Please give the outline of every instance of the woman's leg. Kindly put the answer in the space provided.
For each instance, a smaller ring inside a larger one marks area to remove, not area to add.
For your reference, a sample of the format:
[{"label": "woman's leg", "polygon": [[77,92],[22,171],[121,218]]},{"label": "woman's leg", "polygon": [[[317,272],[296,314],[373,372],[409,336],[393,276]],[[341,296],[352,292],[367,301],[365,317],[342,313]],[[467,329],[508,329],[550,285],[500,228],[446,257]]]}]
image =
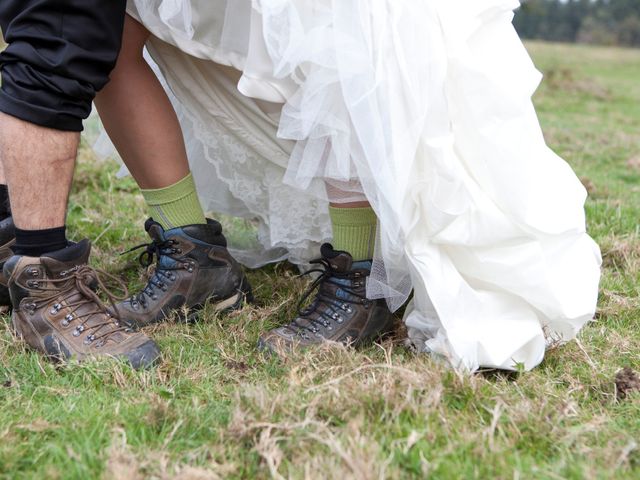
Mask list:
[{"label": "woman's leg", "polygon": [[332,248],[326,245],[321,248],[326,270],[313,301],[287,325],[265,332],[260,338],[258,348],[284,354],[294,347],[306,347],[330,341],[358,345],[393,328],[394,319],[384,300],[367,300],[366,278],[370,276],[376,236],[377,220],[375,213],[367,201],[354,201],[354,194],[337,188],[328,182],[326,188],[330,198],[352,200],[341,203],[330,203],[330,214],[333,231]]},{"label": "woman's leg", "polygon": [[[174,310],[185,309],[197,310],[209,302],[215,310],[239,308],[250,289],[238,263],[229,254],[218,222],[207,222],[197,197],[193,180],[189,168],[182,132],[174,110],[160,83],[143,58],[143,47],[150,34],[144,27],[128,16],[124,31],[123,47],[109,85],[99,94],[96,104],[105,127],[128,168],[140,186],[154,218],[166,231],[161,236],[155,223],[147,223],[146,227],[153,240],[159,245],[155,270],[144,289],[118,305],[118,311],[122,320],[129,325],[144,326],[168,318]],[[171,242],[173,248],[167,248],[166,242]]]},{"label": "woman's leg", "polygon": [[116,67],[112,73],[110,81],[97,97],[95,102],[106,130],[139,186],[143,189],[161,188],[177,182],[190,173],[181,129],[174,110],[159,81],[143,57],[143,48],[150,34],[147,29],[128,15],[125,22],[123,43]]},{"label": "woman's leg", "polygon": [[192,224],[204,224],[205,220],[190,172],[182,132],[173,107],[159,81],[143,57],[143,48],[150,34],[140,23],[126,16],[122,49],[109,83],[98,95],[95,102],[106,130],[131,173],[142,190],[152,216],[166,229]]}]

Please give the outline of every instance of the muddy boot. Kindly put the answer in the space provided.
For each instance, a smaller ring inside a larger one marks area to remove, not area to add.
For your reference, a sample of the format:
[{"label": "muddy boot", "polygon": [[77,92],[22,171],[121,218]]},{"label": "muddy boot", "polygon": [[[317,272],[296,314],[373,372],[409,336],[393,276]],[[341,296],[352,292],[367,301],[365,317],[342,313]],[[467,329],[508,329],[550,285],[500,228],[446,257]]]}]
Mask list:
[{"label": "muddy boot", "polygon": [[2,269],[5,263],[13,254],[11,247],[15,242],[15,229],[12,217],[10,216],[0,222],[0,307],[11,306],[11,302],[6,279],[2,273]]},{"label": "muddy boot", "polygon": [[370,275],[371,261],[353,262],[351,255],[346,252],[335,251],[331,245],[325,244],[321,248],[322,258],[311,263],[323,264],[324,270],[313,270],[322,273],[313,283],[301,301],[301,306],[313,291],[317,290],[316,296],[309,306],[299,312],[298,316],[288,325],[272,330],[261,336],[258,345],[260,349],[275,352],[285,351],[294,347],[306,347],[320,344],[327,341],[339,342],[357,346],[365,341],[390,330],[393,325],[393,318],[384,300],[367,300],[366,295],[366,278]]},{"label": "muddy boot", "polygon": [[114,357],[126,360],[135,368],[148,367],[159,358],[158,345],[145,335],[131,331],[113,317],[94,291],[94,287],[102,284],[95,271],[87,265],[91,244],[85,240],[67,248],[38,257],[14,256],[7,261],[4,267],[13,306],[12,322],[16,333],[25,340],[28,345],[46,355],[52,360],[61,361],[72,359],[83,360],[102,357]]},{"label": "muddy boot", "polygon": [[165,231],[159,223],[149,219],[144,225],[153,242],[133,249],[146,247],[146,251],[140,256],[140,263],[146,267],[151,265],[155,256],[157,260],[148,283],[142,291],[117,306],[122,320],[130,326],[141,327],[164,320],[178,310],[178,315],[191,321],[197,317],[199,311],[208,302],[217,312],[242,308],[243,302],[253,300],[250,286],[240,266],[231,256],[226,247],[226,240],[222,233],[222,226],[217,222],[209,219],[207,225],[190,225]]}]

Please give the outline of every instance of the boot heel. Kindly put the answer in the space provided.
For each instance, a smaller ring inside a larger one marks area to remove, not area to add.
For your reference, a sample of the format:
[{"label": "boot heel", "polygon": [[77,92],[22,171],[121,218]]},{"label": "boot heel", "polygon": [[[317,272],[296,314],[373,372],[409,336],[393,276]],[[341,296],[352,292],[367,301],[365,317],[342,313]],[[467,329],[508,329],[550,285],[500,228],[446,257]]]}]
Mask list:
[{"label": "boot heel", "polygon": [[254,296],[252,292],[252,288],[246,277],[244,277],[238,290],[238,298],[236,302],[231,306],[223,311],[234,311],[242,309],[245,304],[254,304],[255,300]]},{"label": "boot heel", "polygon": [[252,288],[249,282],[245,277],[242,282],[240,289],[240,290],[243,294],[243,298],[245,303],[250,304],[254,304],[256,303],[255,298],[252,291]]},{"label": "boot heel", "polygon": [[14,333],[19,339],[24,339],[24,335],[22,331],[18,326],[18,324],[16,321],[16,312],[14,311],[11,316],[11,326]]}]

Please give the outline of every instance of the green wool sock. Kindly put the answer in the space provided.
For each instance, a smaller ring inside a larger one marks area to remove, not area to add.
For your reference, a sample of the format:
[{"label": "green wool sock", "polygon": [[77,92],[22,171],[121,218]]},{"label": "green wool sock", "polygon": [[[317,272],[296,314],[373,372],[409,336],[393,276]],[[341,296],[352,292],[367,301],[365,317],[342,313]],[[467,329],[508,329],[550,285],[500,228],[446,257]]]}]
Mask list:
[{"label": "green wool sock", "polygon": [[143,196],[149,208],[152,218],[162,225],[165,230],[188,225],[197,224],[206,224],[206,219],[202,208],[196,193],[195,185],[191,172],[185,178],[170,186],[159,189],[141,190]]},{"label": "green wool sock", "polygon": [[351,254],[355,261],[372,260],[375,243],[377,223],[377,218],[375,213],[372,208],[368,207],[362,208],[340,208],[330,207],[329,211],[332,223],[333,231],[333,246],[336,250],[345,251]]}]

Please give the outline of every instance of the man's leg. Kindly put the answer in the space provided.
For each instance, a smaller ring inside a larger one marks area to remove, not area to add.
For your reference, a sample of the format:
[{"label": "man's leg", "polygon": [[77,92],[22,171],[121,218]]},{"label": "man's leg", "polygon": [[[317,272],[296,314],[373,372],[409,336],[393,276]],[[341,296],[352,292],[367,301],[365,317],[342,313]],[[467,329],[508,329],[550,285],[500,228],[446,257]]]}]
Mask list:
[{"label": "man's leg", "polygon": [[94,95],[108,80],[108,75],[116,60],[121,38],[125,0],[105,2],[93,0],[4,0],[0,5],[0,22],[8,47],[0,56],[2,83],[0,93],[0,157],[8,182],[14,218],[17,225],[15,255],[6,262],[4,270],[14,308],[12,317],[14,329],[29,345],[55,359],[113,356],[126,358],[135,367],[145,366],[156,360],[158,353],[156,345],[144,335],[130,333],[115,320],[90,287],[95,283],[95,272],[87,266],[90,248],[88,240],[70,245],[65,236],[66,209],[83,119],[89,114]]},{"label": "man's leg", "polygon": [[13,254],[12,248],[15,243],[15,230],[11,213],[7,183],[0,152],[0,308],[4,310],[11,305],[10,297],[6,280],[2,273],[2,269],[5,263]]},{"label": "man's leg", "polygon": [[0,157],[0,221],[4,220],[11,215],[10,205],[6,177],[2,163],[1,158]]},{"label": "man's leg", "polygon": [[67,247],[67,243],[64,231],[68,198],[73,176],[80,133],[60,131],[36,125],[0,112],[0,149],[10,194],[13,218],[16,229],[17,242],[14,248],[14,253],[35,256]]}]

